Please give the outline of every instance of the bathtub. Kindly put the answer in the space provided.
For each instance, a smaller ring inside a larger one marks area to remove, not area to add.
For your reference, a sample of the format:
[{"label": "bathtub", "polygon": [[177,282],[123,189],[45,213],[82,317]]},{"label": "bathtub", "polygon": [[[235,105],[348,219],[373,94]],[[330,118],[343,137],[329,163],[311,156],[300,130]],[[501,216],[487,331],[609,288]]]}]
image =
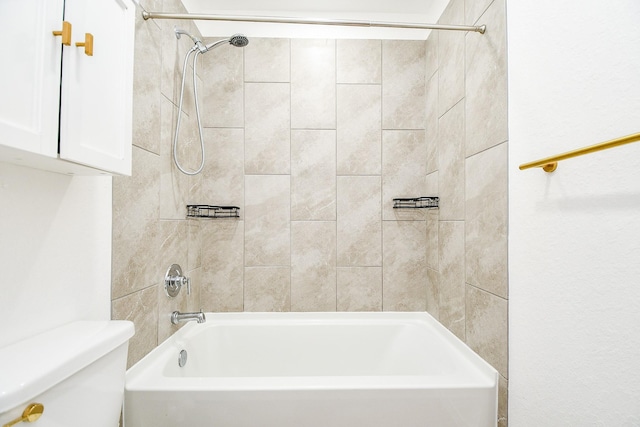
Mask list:
[{"label": "bathtub", "polygon": [[[206,313],[207,323],[190,322],[127,371],[126,378],[124,414],[125,427],[355,427],[496,426],[498,375],[496,371],[427,313]],[[186,364],[179,366],[180,352],[185,350]]]}]

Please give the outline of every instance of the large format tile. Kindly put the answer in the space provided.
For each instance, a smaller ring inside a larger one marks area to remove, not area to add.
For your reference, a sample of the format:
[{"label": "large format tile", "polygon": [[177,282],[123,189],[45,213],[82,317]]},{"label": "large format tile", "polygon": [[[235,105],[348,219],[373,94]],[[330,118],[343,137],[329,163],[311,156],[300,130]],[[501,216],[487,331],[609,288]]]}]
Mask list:
[{"label": "large format tile", "polygon": [[383,220],[424,220],[424,209],[393,209],[393,198],[413,198],[425,196],[425,187],[426,165],[425,161],[426,155],[426,147],[423,130],[411,131],[406,130],[394,131],[384,130],[382,141],[382,184]]},{"label": "large format tile", "polygon": [[337,311],[382,311],[382,267],[338,267],[337,272]]},{"label": "large format tile", "polygon": [[286,175],[246,175],[245,180],[245,266],[290,266],[290,177]]},{"label": "large format tile", "polygon": [[440,293],[440,273],[437,271],[427,267],[427,281],[426,304],[426,311],[430,314],[436,319],[439,319]]},{"label": "large format tile", "polygon": [[425,311],[427,295],[427,270],[424,250],[426,233],[424,221],[383,221],[383,311]]},{"label": "large format tile", "polygon": [[290,267],[246,267],[244,277],[245,277],[244,296],[244,311],[251,312],[283,312],[290,311],[291,304],[290,293]]},{"label": "large format tile", "polygon": [[372,175],[381,173],[381,87],[377,85],[338,85],[337,92],[337,174],[342,175]]},{"label": "large format tile", "polygon": [[[465,33],[457,31],[444,31],[439,33],[438,38],[439,66],[439,89],[438,112],[440,116],[442,115],[461,100],[465,95]],[[452,0],[447,7],[440,18],[439,22],[444,24],[457,23],[462,23],[464,18],[464,0]]]},{"label": "large format tile", "polygon": [[[162,96],[162,103],[161,108],[162,120],[160,156],[160,177],[159,181],[160,193],[160,219],[184,219],[186,214],[186,205],[193,199],[198,199],[197,194],[202,175],[189,176],[180,172],[175,163],[173,147],[177,122],[178,108]],[[178,161],[182,168],[188,171],[194,171],[199,168],[201,161],[201,149],[198,131],[194,121],[183,112],[177,144],[177,153]],[[200,203],[199,199],[196,203]]]},{"label": "large format tile", "polygon": [[508,380],[502,376],[499,376],[498,406],[498,427],[507,427],[508,413]]},{"label": "large format tile", "polygon": [[339,176],[337,183],[337,261],[339,266],[382,266],[382,241],[381,198],[381,178],[377,176],[366,176],[354,177]]},{"label": "large format tile", "polygon": [[166,272],[172,264],[179,264],[185,273],[189,268],[188,263],[188,248],[189,244],[188,231],[188,221],[184,220],[161,220],[159,223],[160,236],[158,249],[156,283],[162,282]]},{"label": "large format tile", "polygon": [[155,285],[120,298],[114,299],[111,304],[111,318],[115,320],[128,320],[134,323],[135,331],[135,335],[129,340],[127,368],[134,364],[157,346],[158,306],[157,289],[159,285]]},{"label": "large format tile", "polygon": [[[179,94],[184,58],[189,49],[193,48],[193,43],[191,39],[186,37],[177,38],[174,29],[177,27],[189,32],[197,36],[197,27],[191,22],[181,22],[166,20],[161,20],[157,22],[161,29],[162,63],[162,69],[161,90],[162,94],[177,105],[177,101]],[[188,13],[181,1],[177,0],[162,0],[161,10],[173,13]]]},{"label": "large format tile", "polygon": [[297,129],[336,129],[336,81],[335,40],[313,39],[291,39],[291,127]]},{"label": "large format tile", "polygon": [[201,267],[202,259],[202,235],[201,220],[192,219],[187,221],[187,236],[188,241],[187,258],[187,265],[185,268],[188,270],[193,270]]},{"label": "large format tile", "polygon": [[239,206],[241,215],[244,213],[244,133],[243,129],[204,128],[206,156],[206,163],[203,172],[201,204]]},{"label": "large format tile", "polygon": [[336,132],[332,130],[292,130],[291,135],[291,220],[336,220]]},{"label": "large format tile", "polygon": [[439,47],[438,49],[439,41],[439,31],[432,31],[426,41],[425,46],[426,50],[425,59],[425,78],[428,80],[432,78],[439,67]]},{"label": "large format tile", "polygon": [[244,62],[245,60],[244,74],[245,82],[290,82],[290,39],[261,38],[255,38],[251,37],[249,43],[244,49]]},{"label": "large format tile", "polygon": [[466,120],[466,157],[508,140],[507,90],[506,23],[505,5],[503,1],[495,0],[482,16],[482,23],[487,25],[487,32],[483,35],[469,33],[466,38],[466,94],[465,98]]},{"label": "large format tile", "polygon": [[439,130],[438,97],[438,76],[437,72],[427,81],[426,88],[426,108],[425,131],[425,138],[427,151],[426,162],[427,173],[437,171],[439,167],[438,160],[438,134]]},{"label": "large format tile", "polygon": [[296,221],[291,223],[291,311],[336,311],[336,221],[325,222],[321,221]]},{"label": "large format tile", "polygon": [[465,198],[464,194],[465,186],[464,125],[465,118],[464,103],[460,102],[439,119],[438,149],[440,208],[440,220],[464,220],[465,210]]},{"label": "large format tile", "polygon": [[[425,177],[425,184],[424,190],[426,195],[431,196],[439,196],[439,173],[440,172],[437,171],[428,173]],[[439,219],[439,210],[434,211],[437,213]],[[429,210],[430,213],[433,210]]]},{"label": "large format tile", "polygon": [[206,311],[222,312],[237,311],[243,311],[244,305],[243,295],[244,289],[244,222],[235,220],[214,220],[212,221],[201,221],[202,244],[202,265],[200,293],[201,306]]},{"label": "large format tile", "polygon": [[[198,57],[199,71],[204,83],[199,87],[200,104],[202,123],[204,127],[241,127],[245,124],[243,115],[244,109],[243,89],[244,85],[243,64],[243,50],[226,44]],[[217,39],[205,39],[204,43],[210,43]]]},{"label": "large format tile", "polygon": [[439,244],[440,248],[439,263],[440,272],[439,281],[439,321],[462,340],[465,341],[465,271],[464,262],[465,242],[464,221],[441,221],[439,229]]},{"label": "large format tile", "polygon": [[[194,88],[193,69],[187,66],[186,77],[184,80],[184,90],[182,90],[182,68],[176,78],[176,93],[173,102],[176,106],[180,107],[194,126],[197,126],[196,105],[196,94]],[[203,87],[201,77],[197,75],[196,76],[195,84],[198,89],[198,106],[200,110],[202,119],[207,109],[204,105],[203,99],[207,99],[202,90]],[[179,102],[181,98],[183,102]],[[182,93],[182,98],[179,97]]]},{"label": "large format tile", "polygon": [[159,156],[133,146],[132,177],[113,177],[113,236],[112,267],[112,298],[117,298],[150,286],[156,283],[158,278],[157,263],[160,242],[159,215]]},{"label": "large format tile", "polygon": [[384,40],[382,44],[383,59],[382,78],[382,123],[383,129],[424,129],[425,107],[425,41],[404,41]]},{"label": "large format tile", "polygon": [[134,55],[135,57],[133,75],[133,144],[159,155],[160,128],[161,76],[161,30],[154,22],[143,21],[140,14],[136,14]]},{"label": "large format tile", "polygon": [[466,243],[466,279],[468,283],[505,298],[508,294],[507,253],[508,204],[507,167],[508,160],[507,144],[505,143],[468,158],[466,162]]},{"label": "large format tile", "polygon": [[508,325],[507,316],[508,304],[507,300],[471,286],[467,285],[466,305],[467,309],[466,328],[467,333],[466,340],[467,344],[498,371],[503,376],[508,376]]},{"label": "large format tile", "polygon": [[348,40],[337,40],[337,51],[336,55],[337,59],[337,83],[374,84],[380,84],[382,77],[382,49],[380,40]]},{"label": "large format tile", "polygon": [[290,85],[286,83],[246,83],[245,88],[246,107],[245,120],[245,174],[288,174],[290,170],[290,121],[291,117],[290,100]]},{"label": "large format tile", "polygon": [[200,299],[202,283],[201,274],[202,276],[202,268],[197,268],[192,270],[187,271],[187,275],[191,280],[191,294],[187,298],[186,311],[191,312],[196,312],[201,310],[206,311],[203,306]]},{"label": "large format tile", "polygon": [[435,271],[439,271],[439,240],[438,236],[439,232],[439,214],[437,209],[427,211],[425,216],[426,222],[426,243],[425,247],[426,261],[427,266]]}]

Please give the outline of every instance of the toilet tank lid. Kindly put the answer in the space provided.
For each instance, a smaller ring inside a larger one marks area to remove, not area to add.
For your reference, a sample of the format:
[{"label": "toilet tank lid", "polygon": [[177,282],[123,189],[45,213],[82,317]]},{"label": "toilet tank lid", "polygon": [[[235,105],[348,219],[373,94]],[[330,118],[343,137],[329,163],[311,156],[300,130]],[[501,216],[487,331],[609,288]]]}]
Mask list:
[{"label": "toilet tank lid", "polygon": [[28,338],[0,349],[0,414],[26,402],[59,383],[123,344],[135,333],[133,323],[128,321],[108,321],[76,321]]}]

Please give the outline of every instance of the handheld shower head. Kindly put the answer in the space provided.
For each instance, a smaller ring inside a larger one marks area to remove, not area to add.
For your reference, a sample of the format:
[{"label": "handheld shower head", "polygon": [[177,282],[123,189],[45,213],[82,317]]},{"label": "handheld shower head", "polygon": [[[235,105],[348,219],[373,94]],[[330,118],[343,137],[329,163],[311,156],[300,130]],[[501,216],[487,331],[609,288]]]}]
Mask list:
[{"label": "handheld shower head", "polygon": [[235,34],[229,38],[216,41],[210,44],[205,46],[205,51],[211,50],[223,44],[228,43],[236,47],[244,47],[248,45],[249,41],[247,37],[241,34]]},{"label": "handheld shower head", "polygon": [[250,42],[243,34],[235,34],[229,38],[216,41],[210,44],[206,45],[198,38],[179,28],[174,27],[174,33],[178,40],[182,35],[186,35],[192,39],[194,46],[187,52],[183,63],[182,78],[178,109],[181,112],[184,98],[185,79],[188,62],[189,57],[193,54],[193,64],[192,68],[193,74],[193,95],[201,149],[201,162],[199,168],[194,171],[188,171],[181,166],[178,159],[178,141],[181,118],[181,114],[177,115],[176,127],[173,142],[173,157],[174,163],[179,170],[183,173],[191,176],[199,174],[203,169],[205,162],[205,149],[198,102],[196,65],[199,54],[203,54],[212,49],[222,44],[228,43],[236,47],[244,47]]},{"label": "handheld shower head", "polygon": [[235,34],[229,39],[229,43],[236,47],[244,47],[248,45],[249,41],[247,37],[242,34]]},{"label": "handheld shower head", "polygon": [[230,37],[231,38],[219,40],[205,46],[202,41],[198,37],[194,36],[186,31],[177,27],[174,27],[174,32],[177,38],[180,39],[181,35],[186,35],[192,39],[200,53],[205,53],[210,50],[215,48],[224,43],[228,43],[236,47],[245,47],[249,42],[248,38],[242,34],[235,34]]}]

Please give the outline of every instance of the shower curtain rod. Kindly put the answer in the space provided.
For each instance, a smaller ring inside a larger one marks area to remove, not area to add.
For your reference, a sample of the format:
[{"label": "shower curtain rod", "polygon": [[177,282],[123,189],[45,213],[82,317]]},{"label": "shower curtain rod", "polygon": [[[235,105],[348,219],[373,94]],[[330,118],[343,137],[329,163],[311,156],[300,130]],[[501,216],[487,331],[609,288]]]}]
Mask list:
[{"label": "shower curtain rod", "polygon": [[255,16],[234,16],[207,14],[199,14],[191,13],[181,14],[169,13],[149,12],[142,10],[142,16],[145,20],[152,19],[176,19],[199,20],[229,21],[242,22],[278,23],[291,24],[321,25],[340,26],[363,27],[399,28],[412,29],[424,29],[441,30],[464,31],[478,32],[484,34],[486,29],[486,25],[476,26],[450,25],[411,23],[380,22],[374,21],[355,21],[332,19],[314,19],[287,17]]}]

